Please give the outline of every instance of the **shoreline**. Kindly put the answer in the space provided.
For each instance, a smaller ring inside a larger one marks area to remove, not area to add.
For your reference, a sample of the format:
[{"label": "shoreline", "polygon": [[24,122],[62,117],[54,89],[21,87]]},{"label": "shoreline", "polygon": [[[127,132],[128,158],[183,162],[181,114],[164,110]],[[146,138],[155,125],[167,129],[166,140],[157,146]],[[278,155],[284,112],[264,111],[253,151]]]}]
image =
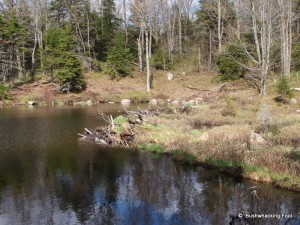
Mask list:
[{"label": "shoreline", "polygon": [[[300,192],[300,181],[296,171],[299,165],[298,161],[294,161],[290,159],[286,155],[288,147],[293,154],[293,148],[281,145],[272,147],[269,143],[252,143],[249,139],[250,135],[248,126],[240,128],[236,125],[216,124],[211,128],[196,129],[192,129],[185,124],[191,122],[190,117],[200,116],[198,110],[189,106],[192,110],[191,114],[183,110],[179,111],[175,109],[170,113],[163,112],[147,116],[140,122],[131,122],[134,111],[132,111],[126,116],[119,116],[114,119],[115,123],[112,129],[112,134],[117,136],[113,143],[122,147],[135,149],[139,151],[146,151],[158,154],[165,154],[169,155],[175,160],[184,163],[201,166],[208,169],[215,169],[219,172],[235,177],[239,177],[261,183],[266,183],[271,184],[278,188],[296,192]],[[232,136],[224,139],[224,135],[207,138],[207,132],[213,132],[208,135],[216,134],[218,129],[231,128],[236,129],[240,129],[240,132],[233,133]],[[129,134],[134,134],[128,142],[120,143],[120,138]],[[101,136],[92,136],[91,140],[101,139]],[[243,131],[243,140],[237,140],[240,136]],[[278,161],[282,161],[280,166]],[[110,143],[106,139],[105,142]]]}]

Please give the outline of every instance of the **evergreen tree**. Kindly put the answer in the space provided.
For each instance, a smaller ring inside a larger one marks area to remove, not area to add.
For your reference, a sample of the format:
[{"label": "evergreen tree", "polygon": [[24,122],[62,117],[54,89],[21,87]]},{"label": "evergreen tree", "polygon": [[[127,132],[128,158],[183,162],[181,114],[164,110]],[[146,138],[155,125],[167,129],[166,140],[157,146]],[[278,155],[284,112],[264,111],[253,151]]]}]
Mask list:
[{"label": "evergreen tree", "polygon": [[97,59],[100,60],[105,61],[107,58],[108,53],[110,48],[111,48],[113,38],[114,38],[115,33],[118,28],[120,24],[120,20],[115,16],[115,2],[112,0],[103,0],[103,9],[101,14],[100,15],[95,13],[93,15],[93,25],[92,25],[95,30],[94,32],[95,40],[94,49],[94,53]]},{"label": "evergreen tree", "polygon": [[128,50],[125,46],[125,41],[126,43],[125,35],[123,31],[118,31],[115,36],[112,42],[113,46],[110,50],[108,54],[108,63],[109,67],[113,69],[113,71],[111,71],[111,75],[115,76],[113,75],[125,76],[129,75],[132,67],[131,64],[133,57],[130,53],[129,48]]},{"label": "evergreen tree", "polygon": [[0,16],[0,43],[1,41],[0,50],[0,61],[2,65],[0,68],[4,80],[12,81],[19,74],[25,73],[23,72],[24,65],[21,65],[21,56],[26,50],[25,46],[26,40],[28,33],[24,27],[20,24],[14,11],[13,11],[4,16]]},{"label": "evergreen tree", "polygon": [[66,24],[63,28],[53,27],[48,29],[47,34],[45,38],[47,47],[46,51],[44,64],[46,69],[50,72],[56,82],[58,82],[61,86],[61,90],[65,92],[82,90],[85,86],[84,78],[83,78],[81,66],[80,61],[78,60],[74,50],[76,43],[74,39],[74,35],[72,33],[70,24]]}]

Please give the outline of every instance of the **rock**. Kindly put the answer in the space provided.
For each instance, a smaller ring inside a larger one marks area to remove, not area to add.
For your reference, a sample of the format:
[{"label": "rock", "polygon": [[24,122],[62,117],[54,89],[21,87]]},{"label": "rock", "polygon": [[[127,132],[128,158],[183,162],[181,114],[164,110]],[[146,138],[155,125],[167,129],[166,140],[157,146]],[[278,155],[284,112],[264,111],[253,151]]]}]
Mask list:
[{"label": "rock", "polygon": [[158,101],[155,99],[151,99],[149,103],[149,104],[154,105],[156,105]]},{"label": "rock", "polygon": [[[83,105],[81,106],[85,105],[85,102],[84,101],[77,101],[75,105]],[[59,104],[60,102],[60,101],[56,104],[61,105]]]},{"label": "rock", "polygon": [[191,104],[195,104],[197,102],[194,100],[190,100],[189,103]]},{"label": "rock", "polygon": [[122,99],[121,102],[122,105],[129,105],[131,103],[130,99]]},{"label": "rock", "polygon": [[300,91],[300,88],[292,88],[292,90],[299,91]]},{"label": "rock", "polygon": [[253,132],[250,135],[250,146],[264,145],[265,144],[265,140],[264,139],[260,134]]},{"label": "rock", "polygon": [[93,105],[93,101],[92,100],[88,100],[87,102],[86,100],[86,105],[90,106]]},{"label": "rock", "polygon": [[168,72],[167,74],[167,78],[169,81],[174,79],[174,77],[172,73]]},{"label": "rock", "polygon": [[30,105],[35,106],[33,105],[38,105],[38,102],[36,101],[28,101],[27,104]]},{"label": "rock", "polygon": [[179,104],[179,101],[177,100],[175,100],[171,102],[173,103],[171,104],[175,105]]},{"label": "rock", "polygon": [[300,110],[296,110],[297,113],[300,113]]},{"label": "rock", "polygon": [[171,99],[167,99],[166,102],[169,103],[171,102]]},{"label": "rock", "polygon": [[109,102],[107,103],[109,104],[113,104],[115,103],[111,101]]},{"label": "rock", "polygon": [[298,103],[297,99],[293,98],[291,100],[290,98],[290,103],[293,104],[297,104]]}]

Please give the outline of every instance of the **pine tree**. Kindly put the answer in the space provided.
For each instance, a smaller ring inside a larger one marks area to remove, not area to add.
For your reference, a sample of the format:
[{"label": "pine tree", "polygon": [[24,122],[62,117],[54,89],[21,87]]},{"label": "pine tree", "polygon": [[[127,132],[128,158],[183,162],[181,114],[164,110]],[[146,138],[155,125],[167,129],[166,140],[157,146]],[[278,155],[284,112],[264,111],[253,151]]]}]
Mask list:
[{"label": "pine tree", "polygon": [[126,76],[130,74],[131,68],[131,63],[133,59],[133,57],[130,52],[125,46],[126,38],[125,40],[125,35],[123,31],[118,31],[115,36],[112,42],[113,46],[110,50],[108,56],[108,63],[109,67],[113,69],[111,76],[112,75]]},{"label": "pine tree", "polygon": [[83,89],[85,85],[84,79],[82,73],[81,64],[76,55],[74,51],[76,44],[74,37],[72,33],[70,24],[66,24],[63,28],[56,27],[48,28],[47,34],[45,38],[47,47],[45,54],[45,59],[44,63],[45,67],[51,74],[55,81],[59,83],[63,92],[75,91],[79,91]]},{"label": "pine tree", "polygon": [[112,45],[112,41],[117,30],[120,24],[120,20],[115,16],[115,2],[112,0],[103,0],[103,9],[101,14],[94,14],[93,17],[93,26],[95,29],[94,35],[95,35],[94,53],[97,59],[100,60],[105,61],[107,58],[108,52]]}]

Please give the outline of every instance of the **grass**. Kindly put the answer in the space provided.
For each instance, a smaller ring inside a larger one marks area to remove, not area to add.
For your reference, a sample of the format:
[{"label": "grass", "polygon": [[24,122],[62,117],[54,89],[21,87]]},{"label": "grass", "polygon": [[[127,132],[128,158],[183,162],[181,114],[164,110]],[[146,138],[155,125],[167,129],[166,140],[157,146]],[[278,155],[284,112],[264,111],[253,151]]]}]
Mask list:
[{"label": "grass", "polygon": [[151,97],[146,91],[132,91],[128,92],[122,95],[122,97],[126,99],[130,99],[132,103],[145,103],[149,101],[150,101]]},{"label": "grass", "polygon": [[157,153],[161,154],[164,153],[164,149],[161,145],[152,143],[148,144],[142,144],[137,147],[140,149],[141,149],[145,151]]},{"label": "grass", "polygon": [[[291,105],[287,105],[279,106],[272,100],[272,96],[265,99],[256,98],[252,96],[251,92],[238,91],[228,94],[214,97],[206,104],[200,105],[195,108],[188,114],[166,114],[159,117],[150,118],[138,128],[140,134],[135,141],[140,144],[145,143],[155,143],[155,145],[163,146],[165,153],[170,153],[175,160],[192,163],[197,162],[210,165],[232,175],[237,175],[257,181],[272,183],[278,186],[293,190],[300,190],[300,138],[299,134],[300,126],[300,118],[298,113],[296,112],[297,106]],[[261,144],[251,140],[251,134],[254,130],[265,140]],[[236,114],[232,115],[222,113],[228,104]],[[268,106],[268,110],[260,106],[264,104]],[[265,129],[260,129],[261,125]]]},{"label": "grass", "polygon": [[27,95],[21,96],[19,97],[19,101],[22,103],[27,103],[29,101],[42,101],[44,100],[43,95],[42,93],[38,92],[35,92],[31,93]]}]

